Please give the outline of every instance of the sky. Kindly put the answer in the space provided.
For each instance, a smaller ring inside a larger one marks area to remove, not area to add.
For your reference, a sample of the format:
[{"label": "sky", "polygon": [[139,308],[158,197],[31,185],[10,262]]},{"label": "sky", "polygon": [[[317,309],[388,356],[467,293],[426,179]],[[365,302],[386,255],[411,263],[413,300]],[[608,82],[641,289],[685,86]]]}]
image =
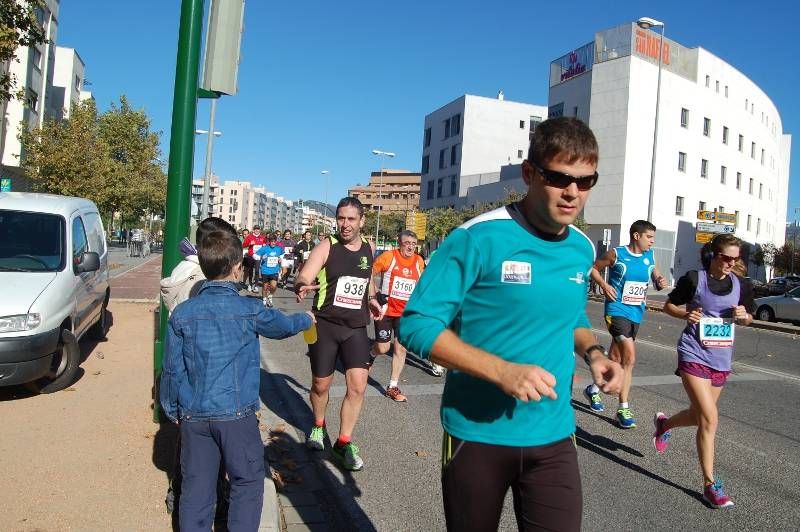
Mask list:
[{"label": "sky", "polygon": [[[754,81],[773,101],[781,115],[784,132],[794,136],[787,220],[795,220],[794,208],[800,209],[800,106],[797,101],[799,47],[792,27],[781,22],[798,18],[800,7],[791,1],[641,1],[545,3],[532,0],[481,1],[471,0],[404,0],[400,2],[301,0],[290,2],[246,0],[238,94],[219,99],[215,129],[223,134],[214,140],[213,171],[222,180],[250,181],[289,199],[323,199],[327,169],[328,196],[333,202],[381,167],[373,148],[397,153],[385,166],[420,171],[424,116],[465,93],[493,97],[502,89],[507,100],[547,105],[549,62],[593,39],[594,32],[648,16],[665,22],[666,36],[688,47],[700,46],[728,62]],[[101,112],[125,95],[134,107],[144,109],[152,121],[152,129],[160,132],[163,155],[168,155],[180,10],[180,0],[139,0],[132,2],[97,0],[61,0],[57,44],[76,49],[86,65],[86,77]],[[196,136],[194,177],[203,176],[205,162],[206,136]],[[199,101],[196,128],[209,129],[209,102]]]}]

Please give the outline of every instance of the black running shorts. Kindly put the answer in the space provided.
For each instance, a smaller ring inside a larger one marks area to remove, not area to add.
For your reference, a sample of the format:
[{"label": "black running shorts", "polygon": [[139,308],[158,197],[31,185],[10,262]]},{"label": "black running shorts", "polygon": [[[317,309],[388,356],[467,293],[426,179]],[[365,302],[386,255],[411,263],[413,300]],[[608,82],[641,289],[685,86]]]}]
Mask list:
[{"label": "black running shorts", "polygon": [[619,343],[629,338],[635,340],[639,327],[639,323],[632,322],[626,318],[618,316],[605,316],[605,319],[609,333],[615,341]]},{"label": "black running shorts", "polygon": [[543,530],[579,531],[581,527],[582,505],[582,491],[578,467],[576,446],[573,437],[552,444],[532,447],[513,447],[479,443],[462,440],[445,433],[443,438],[442,479],[443,496],[447,530],[451,532],[472,532],[497,530],[507,490],[512,488],[513,504],[519,531]]},{"label": "black running shorts", "polygon": [[309,345],[309,350],[312,375],[319,378],[331,376],[335,370],[337,359],[340,359],[345,370],[356,368],[368,369],[370,364],[370,342],[365,327],[353,328],[333,323],[318,316],[316,325],[318,338],[316,343]]},{"label": "black running shorts", "polygon": [[375,323],[375,341],[379,343],[385,343],[390,342],[397,333],[398,325],[399,327],[400,317],[385,317]]}]

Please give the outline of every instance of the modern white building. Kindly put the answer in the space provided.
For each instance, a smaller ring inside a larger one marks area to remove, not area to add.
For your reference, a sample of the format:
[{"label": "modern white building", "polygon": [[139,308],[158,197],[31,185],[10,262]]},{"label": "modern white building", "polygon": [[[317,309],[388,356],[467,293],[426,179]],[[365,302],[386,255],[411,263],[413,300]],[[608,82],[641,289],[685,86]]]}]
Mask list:
[{"label": "modern white building", "polygon": [[20,127],[32,128],[41,126],[46,118],[56,118],[61,100],[53,96],[53,86],[56,57],[56,41],[58,25],[59,0],[45,0],[42,8],[36,8],[36,16],[39,23],[43,28],[46,39],[45,43],[15,50],[16,60],[0,66],[0,71],[6,71],[16,78],[15,89],[24,89],[25,101],[13,100],[0,104],[0,177],[11,179],[12,190],[27,190],[29,186],[21,168],[21,144],[18,138]]},{"label": "modern white building", "polygon": [[424,210],[439,207],[461,207],[465,205],[469,189],[474,186],[499,182],[501,166],[519,164],[526,158],[531,134],[538,123],[544,120],[547,114],[547,107],[505,100],[501,90],[496,99],[472,95],[464,95],[425,116],[421,171],[420,208]]},{"label": "modern white building", "polygon": [[72,106],[92,97],[91,92],[84,90],[85,76],[85,64],[77,52],[71,48],[57,46],[56,49],[52,91],[54,116],[58,121],[69,117]]},{"label": "modern white building", "polygon": [[[663,272],[670,272],[672,280],[699,265],[699,243],[695,242],[697,211],[715,211],[736,214],[735,234],[750,244],[771,242],[778,246],[784,244],[788,194],[791,135],[785,134],[778,110],[765,92],[733,66],[700,47],[688,48],[665,37],[660,48],[659,33],[638,27],[636,23],[627,23],[596,33],[593,40],[550,62],[549,116],[576,116],[590,124],[600,145],[599,182],[592,192],[584,213],[593,241],[601,242],[605,230],[611,230],[611,246],[627,242],[630,223],[648,217],[648,202],[652,199],[652,222],[658,227],[656,253]],[[658,113],[653,193],[650,197],[650,186],[657,99]],[[657,95],[659,55],[661,59],[661,85]]]}]

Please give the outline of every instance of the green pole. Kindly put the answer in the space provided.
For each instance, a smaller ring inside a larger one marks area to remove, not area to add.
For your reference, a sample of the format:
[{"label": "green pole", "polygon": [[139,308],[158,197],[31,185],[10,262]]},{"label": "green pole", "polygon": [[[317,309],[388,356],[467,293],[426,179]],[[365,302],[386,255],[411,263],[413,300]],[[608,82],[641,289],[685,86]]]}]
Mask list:
[{"label": "green pole", "polygon": [[[189,227],[194,141],[197,101],[199,65],[204,0],[182,0],[176,68],[170,147],[161,278],[167,277],[181,260],[178,248],[180,240],[188,235]],[[168,320],[168,310],[161,302],[158,318],[158,334],[154,344],[154,422],[159,423],[161,415],[158,388],[162,368],[164,345]]]}]

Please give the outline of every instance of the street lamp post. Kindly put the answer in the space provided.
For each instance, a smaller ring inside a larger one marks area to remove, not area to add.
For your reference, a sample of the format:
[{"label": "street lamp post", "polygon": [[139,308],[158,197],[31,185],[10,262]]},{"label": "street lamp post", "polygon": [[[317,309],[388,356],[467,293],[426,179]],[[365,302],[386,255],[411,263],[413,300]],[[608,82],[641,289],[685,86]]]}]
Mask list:
[{"label": "street lamp post", "polygon": [[211,99],[210,122],[208,130],[196,129],[194,134],[208,134],[205,168],[204,183],[200,219],[203,220],[209,216],[209,207],[210,185],[212,166],[213,138],[222,135],[222,133],[214,130],[217,99]]},{"label": "street lamp post", "polygon": [[328,192],[329,170],[321,170],[321,175],[325,176],[324,189],[323,215],[323,226],[327,228],[327,222],[326,218],[327,216],[328,196]]},{"label": "street lamp post", "polygon": [[653,212],[654,189],[657,147],[657,139],[659,115],[660,94],[663,53],[663,41],[665,29],[665,23],[648,17],[642,17],[637,21],[637,25],[646,30],[655,27],[661,27],[659,43],[658,58],[658,70],[654,128],[653,143],[651,161],[651,170],[649,186],[648,207],[647,220],[652,222]]},{"label": "street lamp post", "polygon": [[381,165],[379,186],[378,195],[378,206],[376,222],[375,243],[376,249],[378,245],[378,241],[380,224],[380,216],[382,208],[381,202],[382,198],[383,175],[384,165],[384,158],[387,157],[394,158],[396,153],[373,149],[372,153],[381,157]]},{"label": "street lamp post", "polygon": [[794,223],[794,229],[792,237],[791,260],[791,275],[795,274],[794,266],[795,268],[795,256],[797,248],[797,240],[798,226],[797,213],[800,212],[800,208],[794,208],[794,215],[795,218]]}]

